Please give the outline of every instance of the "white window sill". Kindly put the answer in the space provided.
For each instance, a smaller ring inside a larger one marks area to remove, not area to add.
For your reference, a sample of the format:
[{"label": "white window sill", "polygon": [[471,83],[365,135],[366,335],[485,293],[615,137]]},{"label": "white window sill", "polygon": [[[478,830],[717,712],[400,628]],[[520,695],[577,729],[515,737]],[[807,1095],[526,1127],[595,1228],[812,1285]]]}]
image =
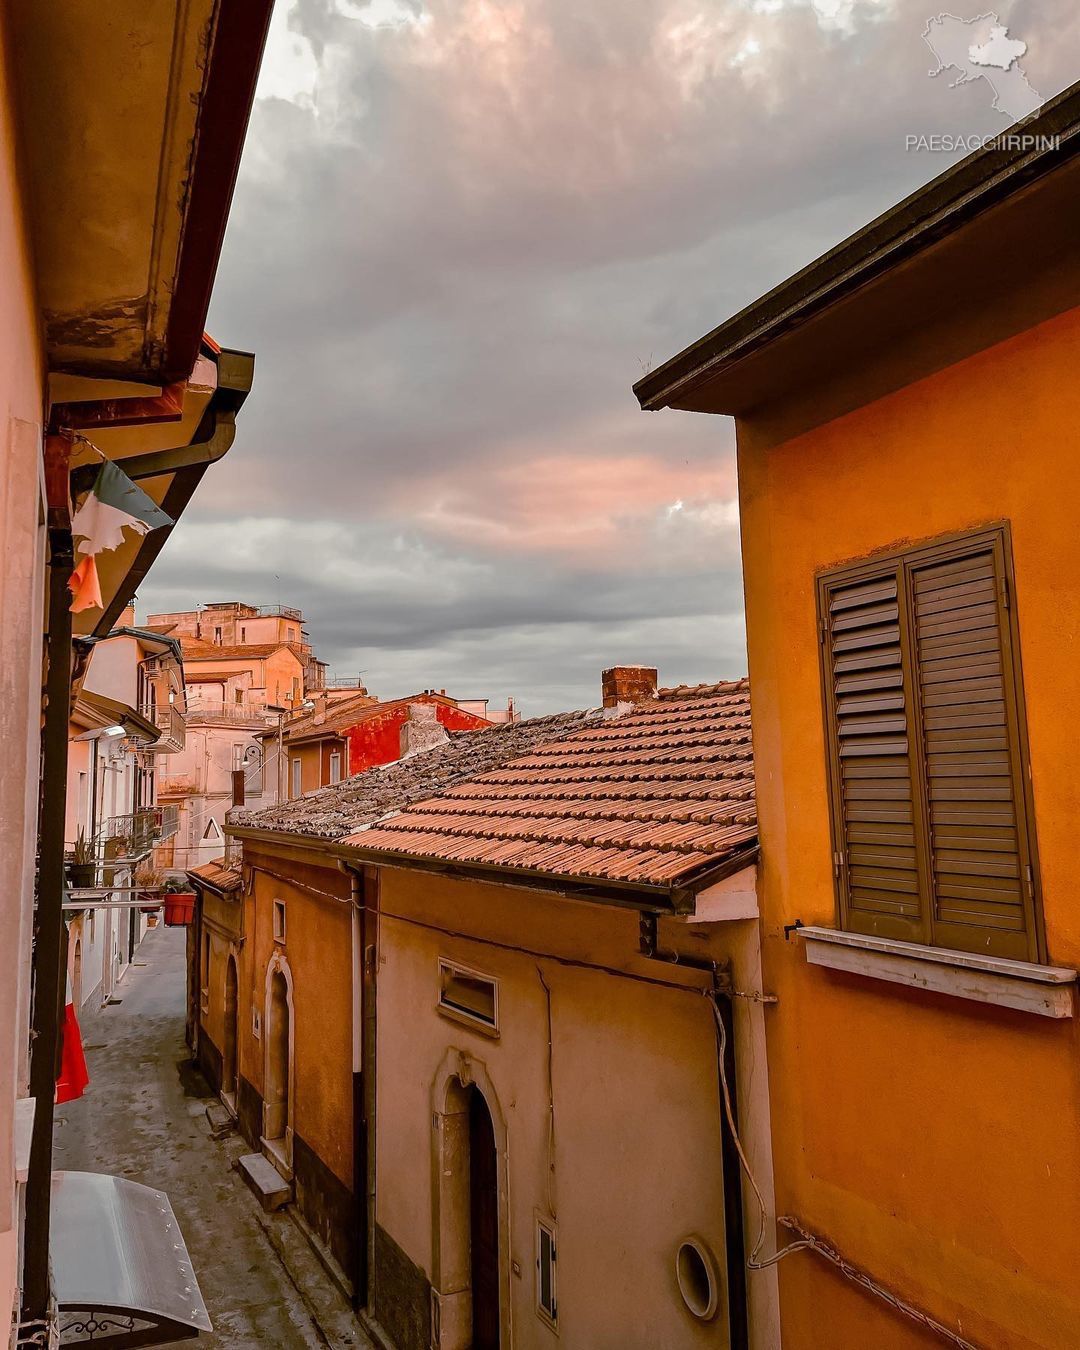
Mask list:
[{"label": "white window sill", "polygon": [[1057,1019],[1073,1017],[1077,971],[1070,968],[1040,965],[991,956],[960,952],[810,925],[795,930],[805,944],[808,963],[948,995],[1006,1007]]}]

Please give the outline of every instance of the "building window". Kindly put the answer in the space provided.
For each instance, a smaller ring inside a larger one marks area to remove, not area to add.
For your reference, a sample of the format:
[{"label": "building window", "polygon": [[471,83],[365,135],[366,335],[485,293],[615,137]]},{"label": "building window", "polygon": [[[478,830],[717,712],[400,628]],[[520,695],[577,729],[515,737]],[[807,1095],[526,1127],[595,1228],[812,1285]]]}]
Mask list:
[{"label": "building window", "polygon": [[284,900],[273,900],[273,937],[276,942],[284,942],[286,937],[286,909]]},{"label": "building window", "polygon": [[341,778],[341,756],[340,752],[335,751],[330,753],[329,758],[329,780],[330,784],[337,784]]},{"label": "building window", "polygon": [[214,643],[221,646],[222,640],[222,627],[214,627]]},{"label": "building window", "polygon": [[478,1026],[489,1032],[498,1030],[497,984],[494,979],[445,960],[439,960],[439,1010],[455,1019]]},{"label": "building window", "polygon": [[1028,961],[1045,959],[1037,892],[1037,866],[1013,582],[1007,531],[1000,527],[953,538],[828,573],[818,578],[835,874],[842,926],[850,931]]},{"label": "building window", "polygon": [[241,644],[246,643],[246,627],[241,625],[240,630],[240,640]]},{"label": "building window", "polygon": [[302,795],[302,761],[298,758],[294,758],[291,763],[292,783],[292,797],[297,798]]},{"label": "building window", "polygon": [[556,1260],[556,1239],[554,1222],[538,1217],[536,1239],[536,1307],[540,1316],[554,1328],[557,1324]]},{"label": "building window", "polygon": [[290,642],[294,642],[296,637],[295,629],[291,627],[287,628],[287,640]]}]

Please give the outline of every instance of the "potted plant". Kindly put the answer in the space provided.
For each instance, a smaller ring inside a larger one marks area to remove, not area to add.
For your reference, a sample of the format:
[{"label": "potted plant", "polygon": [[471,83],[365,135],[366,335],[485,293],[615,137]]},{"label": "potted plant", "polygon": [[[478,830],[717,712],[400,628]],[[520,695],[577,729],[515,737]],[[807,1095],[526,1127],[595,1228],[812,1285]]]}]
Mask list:
[{"label": "potted plant", "polygon": [[67,864],[68,884],[73,889],[88,889],[93,887],[96,879],[96,866],[94,843],[87,839],[84,831],[81,826],[78,830],[76,840]]},{"label": "potted plant", "polygon": [[193,922],[195,895],[193,891],[184,889],[187,881],[183,878],[170,876],[165,880],[164,913],[165,926],[188,926]]},{"label": "potted plant", "polygon": [[153,865],[151,861],[145,860],[136,867],[134,875],[134,885],[140,889],[140,908],[143,913],[156,915],[161,906],[161,894],[166,880],[164,872]]}]

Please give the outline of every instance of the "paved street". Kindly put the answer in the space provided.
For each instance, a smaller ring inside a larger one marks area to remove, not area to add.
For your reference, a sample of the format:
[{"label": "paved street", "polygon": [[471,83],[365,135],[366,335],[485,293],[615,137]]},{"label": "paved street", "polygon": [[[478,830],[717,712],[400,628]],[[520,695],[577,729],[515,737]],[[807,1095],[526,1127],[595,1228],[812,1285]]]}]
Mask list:
[{"label": "paved street", "polygon": [[211,1138],[205,1112],[208,1099],[206,1083],[191,1070],[183,1038],[185,930],[160,928],[150,931],[136,955],[136,963],[115,994],[122,1002],[95,1013],[86,1008],[81,1022],[91,1081],[84,1098],[57,1108],[56,1168],[109,1172],[165,1189],[176,1211],[215,1330],[198,1342],[215,1350],[243,1350],[262,1345],[291,1350],[320,1346],[367,1345],[339,1292],[325,1277],[295,1225],[284,1215],[265,1216],[230,1164],[229,1150]]}]

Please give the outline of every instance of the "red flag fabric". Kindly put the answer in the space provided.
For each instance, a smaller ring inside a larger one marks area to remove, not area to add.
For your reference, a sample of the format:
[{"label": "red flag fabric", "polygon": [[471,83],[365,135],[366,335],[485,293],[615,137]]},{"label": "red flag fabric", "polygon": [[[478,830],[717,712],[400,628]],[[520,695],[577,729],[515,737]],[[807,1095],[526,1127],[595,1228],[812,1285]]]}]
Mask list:
[{"label": "red flag fabric", "polygon": [[89,1081],[79,1026],[77,1021],[73,1004],[69,1003],[65,1007],[62,1034],[61,1067],[56,1087],[56,1103],[61,1104],[81,1097]]}]

